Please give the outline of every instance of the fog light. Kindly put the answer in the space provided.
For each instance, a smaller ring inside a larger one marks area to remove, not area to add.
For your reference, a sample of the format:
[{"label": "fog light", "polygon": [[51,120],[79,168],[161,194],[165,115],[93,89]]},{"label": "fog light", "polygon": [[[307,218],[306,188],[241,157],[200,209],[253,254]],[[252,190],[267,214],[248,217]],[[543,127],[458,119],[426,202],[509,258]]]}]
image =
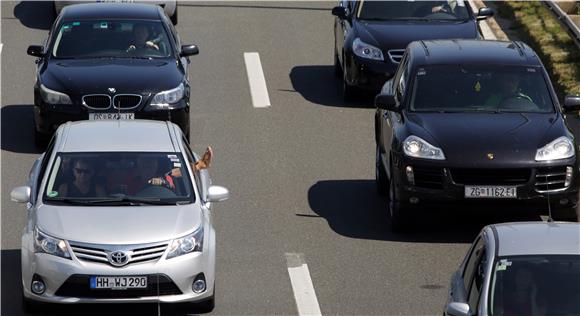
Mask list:
[{"label": "fog light", "polygon": [[411,197],[410,199],[409,197],[409,201],[411,204],[415,204],[419,203],[419,198],[415,197]]},{"label": "fog light", "polygon": [[413,185],[415,184],[414,177],[413,169],[412,166],[407,166],[405,169],[408,182]]},{"label": "fog light", "polygon": [[566,167],[566,176],[564,186],[567,187],[571,184],[573,173],[573,168],[571,166],[567,166],[569,167]]},{"label": "fog light", "polygon": [[44,282],[41,280],[36,280],[32,282],[32,284],[31,289],[33,293],[40,295],[44,293],[46,288]]},{"label": "fog light", "polygon": [[201,279],[200,279],[193,281],[192,290],[196,293],[200,293],[206,290],[206,285],[205,280]]}]

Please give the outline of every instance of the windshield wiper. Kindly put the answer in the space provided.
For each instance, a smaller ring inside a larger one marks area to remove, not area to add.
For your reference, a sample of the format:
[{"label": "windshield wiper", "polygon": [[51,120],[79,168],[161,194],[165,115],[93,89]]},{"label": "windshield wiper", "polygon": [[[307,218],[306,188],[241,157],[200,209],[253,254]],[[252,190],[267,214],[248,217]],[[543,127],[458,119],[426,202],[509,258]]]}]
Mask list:
[{"label": "windshield wiper", "polygon": [[87,199],[77,198],[45,198],[45,200],[51,201],[55,201],[73,205],[89,205],[91,204],[91,200]]}]

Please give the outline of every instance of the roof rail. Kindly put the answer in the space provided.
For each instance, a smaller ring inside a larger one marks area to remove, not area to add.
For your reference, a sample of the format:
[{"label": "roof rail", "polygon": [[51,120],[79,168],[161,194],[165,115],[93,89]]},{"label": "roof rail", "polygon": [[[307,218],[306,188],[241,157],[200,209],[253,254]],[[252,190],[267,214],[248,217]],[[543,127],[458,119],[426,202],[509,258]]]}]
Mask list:
[{"label": "roof rail", "polygon": [[524,51],[525,47],[523,45],[522,46],[520,42],[516,41],[512,41],[513,44],[517,47],[518,51],[521,56],[525,57],[525,55]]},{"label": "roof rail", "polygon": [[425,40],[420,40],[420,42],[425,52],[425,55],[428,56],[430,55],[428,48],[424,41]]}]

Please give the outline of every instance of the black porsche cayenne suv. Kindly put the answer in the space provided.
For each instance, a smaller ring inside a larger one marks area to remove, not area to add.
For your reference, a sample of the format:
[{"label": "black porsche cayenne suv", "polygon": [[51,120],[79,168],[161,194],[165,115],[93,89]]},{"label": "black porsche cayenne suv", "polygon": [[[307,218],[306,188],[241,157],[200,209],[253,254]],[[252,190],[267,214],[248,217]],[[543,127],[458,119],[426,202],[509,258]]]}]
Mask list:
[{"label": "black porsche cayenne suv", "polygon": [[197,54],[199,49],[194,45],[181,45],[180,39],[171,22],[160,7],[152,4],[74,4],[65,7],[55,21],[44,46],[29,46],[28,54],[37,57],[37,79],[34,88],[34,111],[36,144],[43,145],[60,124],[69,121],[88,119],[146,119],[169,120],[175,123],[189,136],[190,87],[188,77],[189,56]]},{"label": "black porsche cayenne suv", "polygon": [[502,203],[515,208],[521,206],[528,210],[546,211],[550,202],[553,218],[563,220],[576,220],[575,208],[578,202],[579,177],[577,147],[573,134],[565,122],[563,112],[580,110],[580,96],[567,96],[563,105],[559,103],[546,71],[538,57],[531,48],[520,42],[461,40],[413,41],[407,48],[394,78],[386,82],[381,92],[375,99],[377,109],[375,117],[376,153],[376,182],[379,193],[389,195],[388,212],[394,232],[403,229],[414,209],[425,205],[460,205],[466,211],[470,206]]}]

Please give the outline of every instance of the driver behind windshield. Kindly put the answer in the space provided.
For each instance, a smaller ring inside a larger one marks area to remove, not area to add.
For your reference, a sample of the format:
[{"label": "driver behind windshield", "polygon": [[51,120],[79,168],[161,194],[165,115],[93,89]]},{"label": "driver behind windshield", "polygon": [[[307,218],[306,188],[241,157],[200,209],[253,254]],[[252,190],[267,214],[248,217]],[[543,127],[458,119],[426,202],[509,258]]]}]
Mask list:
[{"label": "driver behind windshield", "polygon": [[516,74],[511,74],[503,74],[498,76],[497,81],[497,88],[489,95],[484,104],[486,106],[498,108],[504,101],[513,98],[518,98],[525,99],[532,103],[533,103],[531,97],[523,93],[520,89],[520,77]]},{"label": "driver behind windshield", "polygon": [[152,33],[150,29],[147,25],[143,24],[136,24],[133,28],[134,43],[130,44],[126,52],[134,51],[138,49],[148,49],[159,50],[159,45],[158,45],[161,40],[159,37],[155,38],[151,38],[151,33]]}]

